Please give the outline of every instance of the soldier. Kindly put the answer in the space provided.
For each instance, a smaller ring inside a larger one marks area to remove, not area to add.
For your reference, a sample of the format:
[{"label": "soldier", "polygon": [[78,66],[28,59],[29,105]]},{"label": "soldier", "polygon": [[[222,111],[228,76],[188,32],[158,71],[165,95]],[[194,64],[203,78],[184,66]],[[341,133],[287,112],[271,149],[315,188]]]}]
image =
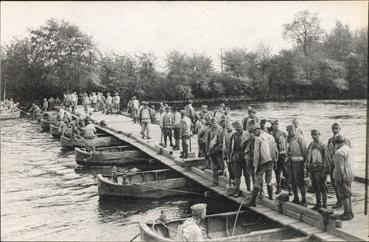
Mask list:
[{"label": "soldier", "polygon": [[197,142],[198,140],[199,150],[198,157],[205,157],[205,141],[207,129],[208,129],[210,125],[210,121],[211,117],[209,115],[205,117],[205,122],[200,129],[198,133],[198,137]]},{"label": "soldier", "polygon": [[178,112],[176,107],[173,107],[173,114],[174,118],[173,123],[173,134],[175,142],[175,147],[174,145],[173,150],[179,150],[180,148],[180,124],[181,116],[180,112]]},{"label": "soldier", "polygon": [[229,123],[227,123],[226,127],[227,129],[227,133],[226,131],[224,135],[223,152],[223,160],[224,160],[226,165],[227,165],[229,177],[229,184],[231,187],[234,183],[234,163],[233,163],[230,155],[231,145],[231,137],[235,130],[234,130],[236,126],[235,121],[232,125]]},{"label": "soldier", "polygon": [[213,174],[213,183],[218,186],[218,182],[219,170],[224,170],[223,158],[222,149],[222,145],[223,143],[221,129],[217,124],[215,118],[216,117],[212,117],[209,129],[207,131],[205,141],[206,154],[206,158],[209,158],[212,164]]},{"label": "soldier", "polygon": [[244,131],[248,131],[248,129],[251,125],[251,122],[255,122],[253,123],[257,124],[259,123],[259,119],[260,118],[256,117],[256,110],[253,108],[249,106],[248,109],[248,116],[244,118],[242,122],[243,128]]},{"label": "soldier", "polygon": [[307,152],[307,148],[306,143],[302,135],[297,134],[296,131],[295,126],[289,124],[287,127],[288,134],[287,141],[287,153],[288,171],[290,182],[292,186],[292,189],[294,196],[293,202],[299,204],[300,204],[297,187],[299,188],[302,196],[301,205],[306,206],[306,192],[304,180],[305,174],[305,170],[306,166],[305,163]]},{"label": "soldier", "polygon": [[[244,151],[246,167],[248,171],[248,172],[251,176],[252,182],[254,186],[255,182],[255,178],[253,162],[254,154],[255,135],[254,134],[252,131],[254,127],[254,125],[250,126],[248,131],[243,133],[248,135],[244,135],[243,144],[244,142]],[[251,185],[250,188],[251,190]]]},{"label": "soldier", "polygon": [[180,157],[184,159],[188,158],[188,149],[191,136],[191,133],[192,123],[189,117],[186,116],[186,114],[185,110],[181,110],[180,131],[180,135],[182,138],[182,154]]},{"label": "soldier", "polygon": [[206,120],[205,121],[206,115],[207,117],[209,113],[207,109],[207,105],[202,105],[202,107],[201,105],[202,109],[199,113],[199,116],[202,123],[204,124]]},{"label": "soldier", "polygon": [[235,186],[236,188],[234,194],[233,192],[233,197],[238,197],[240,194],[240,187],[242,172],[244,177],[248,192],[249,190],[250,192],[250,174],[248,169],[247,168],[245,159],[244,154],[244,149],[242,141],[243,131],[242,126],[240,122],[236,122],[235,126],[237,131],[233,133],[231,137],[231,143],[230,156],[232,161],[234,165],[234,171],[233,171],[235,179]]},{"label": "soldier", "polygon": [[225,104],[223,103],[221,103],[219,109],[214,112],[214,114],[215,120],[217,124],[220,124],[221,120],[222,120],[224,113]]},{"label": "soldier", "polygon": [[309,145],[308,149],[307,164],[307,170],[310,174],[311,181],[316,198],[316,205],[311,209],[316,210],[322,207],[326,209],[327,197],[327,183],[326,185],[327,174],[330,172],[329,163],[327,159],[328,155],[326,146],[320,140],[320,132],[316,130],[312,130],[311,134],[313,141]]},{"label": "soldier", "polygon": [[286,144],[287,138],[287,134],[279,129],[279,122],[280,121],[276,120],[272,123],[272,131],[271,133],[274,138],[277,145],[278,151],[279,153],[277,162],[275,163],[274,170],[276,178],[276,194],[280,194],[281,192],[281,174],[283,171],[283,175],[288,185],[289,196],[290,195],[292,195],[291,188],[291,186],[288,181],[288,175],[286,163],[286,156],[287,148]]},{"label": "soldier", "polygon": [[351,184],[354,178],[353,167],[353,153],[350,147],[346,143],[345,138],[340,134],[335,135],[335,143],[336,149],[335,153],[333,157],[334,165],[334,170],[333,172],[334,180],[337,191],[338,196],[343,205],[344,209],[344,214],[339,215],[339,219],[344,220],[351,220],[354,216],[352,209],[351,199],[352,193],[351,188]]},{"label": "soldier", "polygon": [[173,148],[172,137],[172,130],[174,122],[173,112],[170,112],[170,107],[166,107],[165,110],[165,112],[163,116],[163,126],[164,142],[164,146],[167,147],[167,138],[169,138],[171,148],[172,146]]},{"label": "soldier", "polygon": [[298,119],[297,118],[293,118],[295,119],[292,121],[293,126],[295,127],[296,133],[296,134],[300,135],[304,137],[304,135],[302,129],[298,127],[299,125]]},{"label": "soldier", "polygon": [[195,111],[192,105],[193,101],[191,100],[189,100],[187,106],[185,108],[186,116],[190,118],[191,122],[194,123],[195,115]]},{"label": "soldier", "polygon": [[[332,206],[334,207],[332,208],[341,208],[342,206],[342,204],[340,200],[338,195],[336,186],[335,185],[333,173],[334,167],[333,157],[336,150],[336,146],[335,139],[336,136],[341,133],[341,128],[339,124],[338,123],[334,123],[331,128],[332,130],[333,135],[328,141],[327,147],[329,155],[330,171],[330,180],[333,187],[334,188],[337,200],[336,204]],[[349,140],[345,138],[345,143],[350,147],[351,147],[350,142]]]},{"label": "soldier", "polygon": [[[151,139],[150,135],[149,137],[150,128],[150,124],[152,121],[153,120],[152,113],[151,109],[148,107],[148,103],[145,101],[142,102],[143,106],[139,111],[138,118],[138,119],[141,125],[142,129],[140,134],[142,135],[142,139],[144,139],[146,136],[146,139]],[[146,131],[146,135],[145,137],[145,133]]]},{"label": "soldier", "polygon": [[256,201],[256,197],[259,191],[263,190],[262,184],[264,173],[265,175],[265,180],[267,184],[268,194],[269,199],[273,199],[273,193],[271,184],[272,176],[273,163],[270,149],[271,145],[268,140],[267,134],[261,130],[260,126],[256,125],[251,129],[255,137],[254,155],[253,162],[255,177],[255,183],[253,189],[251,199],[245,204],[248,206],[256,206],[255,201]]},{"label": "soldier", "polygon": [[192,206],[191,207],[192,217],[186,220],[183,224],[178,226],[177,236],[174,241],[203,241],[207,239],[206,232],[205,228],[201,225],[201,221],[205,219],[206,215],[206,210],[207,204],[196,204]]}]

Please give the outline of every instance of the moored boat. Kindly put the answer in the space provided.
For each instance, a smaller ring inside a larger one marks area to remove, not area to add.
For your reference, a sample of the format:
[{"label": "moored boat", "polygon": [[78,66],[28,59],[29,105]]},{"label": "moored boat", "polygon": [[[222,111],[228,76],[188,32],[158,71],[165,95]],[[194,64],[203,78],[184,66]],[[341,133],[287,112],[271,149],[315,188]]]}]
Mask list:
[{"label": "moored boat", "polygon": [[7,111],[3,111],[1,112],[0,113],[0,120],[12,119],[16,119],[20,118],[20,111],[12,112]]},{"label": "moored boat", "polygon": [[84,147],[88,146],[95,147],[105,147],[110,146],[121,145],[121,141],[118,139],[105,133],[101,133],[103,134],[98,134],[96,138],[91,139],[79,138],[72,137],[74,138],[68,138],[63,135],[60,138],[61,145],[63,149],[64,148],[69,149],[77,147]]},{"label": "moored boat", "polygon": [[185,194],[189,194],[195,187],[192,182],[183,177],[178,173],[170,169],[163,169],[161,170],[157,170],[141,172],[121,174],[114,176],[116,177],[109,176],[105,176],[101,174],[97,174],[98,188],[98,193],[100,197],[116,197],[148,199],[157,199]]},{"label": "moored boat", "polygon": [[[238,215],[236,225],[234,228],[235,219],[236,221],[237,212],[232,212],[209,215],[204,219],[205,223],[201,225],[205,228],[207,239],[204,241],[284,241],[304,241],[308,238],[302,233],[286,227],[274,222],[266,221],[264,218],[255,216],[246,211],[241,211]],[[167,222],[160,219],[144,223],[140,223],[140,231],[141,241],[168,241],[178,241],[177,233],[179,224],[180,226],[186,219],[178,219]]]},{"label": "moored boat", "polygon": [[140,160],[148,159],[149,157],[139,150],[127,145],[123,146],[106,147],[95,148],[91,150],[85,148],[81,148],[75,147],[75,159],[77,164],[85,166],[110,166],[108,165],[120,166],[133,163]]}]

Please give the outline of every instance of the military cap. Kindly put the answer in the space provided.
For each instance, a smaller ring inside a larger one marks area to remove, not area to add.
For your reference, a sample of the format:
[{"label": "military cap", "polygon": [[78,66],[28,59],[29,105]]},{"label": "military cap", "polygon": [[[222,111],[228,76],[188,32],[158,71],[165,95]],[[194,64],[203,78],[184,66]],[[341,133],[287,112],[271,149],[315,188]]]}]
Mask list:
[{"label": "military cap", "polygon": [[237,121],[233,123],[235,128],[241,127],[241,125],[242,127],[241,122]]},{"label": "military cap", "polygon": [[193,205],[189,208],[191,208],[192,215],[199,216],[203,213],[207,206],[208,205],[204,203],[201,203]]},{"label": "military cap", "polygon": [[225,107],[225,104],[223,103],[220,104],[221,107]]},{"label": "military cap", "polygon": [[318,130],[314,129],[312,130],[311,131],[311,135],[320,135],[320,132]]},{"label": "military cap", "polygon": [[169,110],[168,111],[171,109],[169,108],[171,107],[167,106],[166,105],[165,110]]},{"label": "military cap", "polygon": [[186,114],[185,110],[181,110],[180,113],[184,115]]},{"label": "military cap", "polygon": [[339,135],[336,135],[334,139],[336,143],[340,143],[345,142],[345,139],[343,135],[341,134],[337,134]]},{"label": "military cap", "polygon": [[187,100],[189,101],[187,102],[192,104],[193,102],[193,100]]},{"label": "military cap", "polygon": [[261,128],[259,125],[253,125],[255,126],[251,126],[249,130],[250,131],[252,132],[258,129],[262,129]]},{"label": "military cap", "polygon": [[339,127],[341,126],[337,123],[334,123],[332,126],[332,128],[336,126]]},{"label": "military cap", "polygon": [[277,120],[275,120],[271,123],[277,125],[279,124],[279,121]]},{"label": "military cap", "polygon": [[206,121],[210,121],[212,116],[210,115],[206,115],[205,118]]},{"label": "military cap", "polygon": [[250,106],[248,108],[248,113],[256,113],[256,110]]},{"label": "military cap", "polygon": [[292,125],[287,125],[287,129],[286,127],[287,131],[290,130],[295,130],[295,127]]},{"label": "military cap", "polygon": [[265,119],[261,119],[260,124],[266,124],[267,120]]}]

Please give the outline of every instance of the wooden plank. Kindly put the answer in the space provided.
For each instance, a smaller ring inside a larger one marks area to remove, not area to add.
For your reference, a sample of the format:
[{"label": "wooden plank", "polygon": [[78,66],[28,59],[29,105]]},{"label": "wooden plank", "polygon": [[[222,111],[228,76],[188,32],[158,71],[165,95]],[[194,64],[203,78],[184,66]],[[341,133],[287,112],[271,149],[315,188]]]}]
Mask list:
[{"label": "wooden plank", "polygon": [[[331,227],[332,226],[327,226],[327,232],[335,235],[341,238],[343,238],[349,241],[364,241],[366,240],[357,235],[353,233],[348,233],[339,228]],[[352,232],[354,232],[353,230]]]}]

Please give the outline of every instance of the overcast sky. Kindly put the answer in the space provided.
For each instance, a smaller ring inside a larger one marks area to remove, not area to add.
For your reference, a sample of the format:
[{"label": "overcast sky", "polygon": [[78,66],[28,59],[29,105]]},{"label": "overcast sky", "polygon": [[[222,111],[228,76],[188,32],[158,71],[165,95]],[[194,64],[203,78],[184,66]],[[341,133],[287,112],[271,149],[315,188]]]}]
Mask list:
[{"label": "overcast sky", "polygon": [[[12,38],[22,38],[26,36],[28,28],[34,28],[44,24],[48,18],[62,19],[79,26],[82,31],[92,36],[99,49],[103,51],[113,51],[119,53],[127,52],[132,54],[136,51],[151,52],[161,59],[172,49],[188,53],[195,52],[204,53],[212,57],[216,68],[219,67],[220,49],[239,48],[253,49],[260,40],[272,48],[273,53],[277,53],[280,49],[290,47],[291,43],[282,39],[282,25],[291,21],[296,12],[307,9],[319,13],[323,29],[328,30],[334,26],[337,20],[348,24],[354,29],[367,25],[368,19],[368,1],[337,1],[295,2],[290,1],[286,2],[1,2],[1,44],[9,43]],[[160,60],[159,67],[164,64]]]}]

